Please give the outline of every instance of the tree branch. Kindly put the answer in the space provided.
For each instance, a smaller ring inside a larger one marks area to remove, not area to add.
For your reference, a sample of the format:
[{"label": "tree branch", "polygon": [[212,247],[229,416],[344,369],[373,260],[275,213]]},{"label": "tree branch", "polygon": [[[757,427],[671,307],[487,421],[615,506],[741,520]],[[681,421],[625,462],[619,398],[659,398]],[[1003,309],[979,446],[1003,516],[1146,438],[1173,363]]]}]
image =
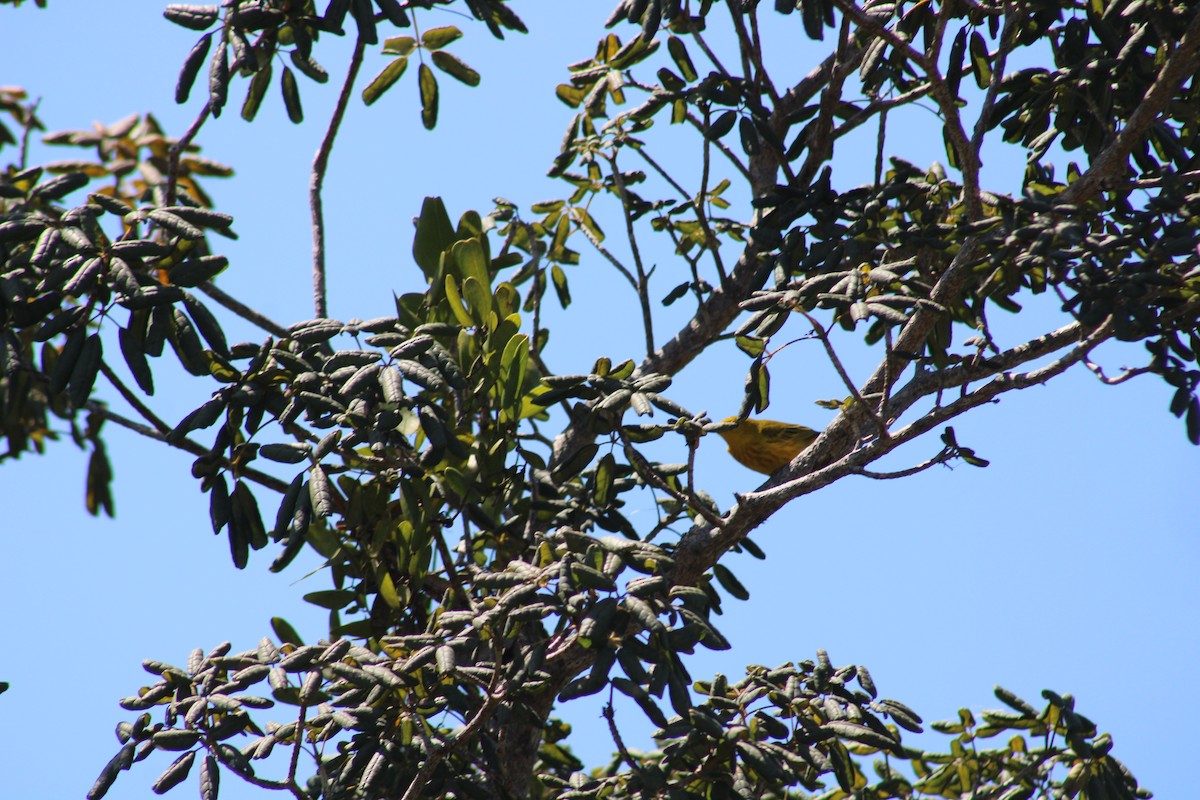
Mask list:
[{"label": "tree branch", "polygon": [[196,287],[202,292],[233,313],[278,338],[286,338],[289,334],[288,329],[257,311],[234,298],[219,288],[210,280]]},{"label": "tree branch", "polygon": [[1194,9],[1190,22],[1178,45],[1168,58],[1141,104],[1135,109],[1118,135],[1091,163],[1090,167],[1058,196],[1059,203],[1076,205],[1086,201],[1112,179],[1120,177],[1126,169],[1129,155],[1135,145],[1155,121],[1185,80],[1195,75],[1200,65],[1196,50],[1200,47],[1200,9]]},{"label": "tree branch", "polygon": [[207,101],[204,107],[181,138],[173,143],[169,149],[168,154],[167,186],[166,191],[166,205],[170,206],[175,204],[180,157],[190,144],[208,118],[211,112],[211,106]]},{"label": "tree branch", "polygon": [[322,190],[330,154],[347,106],[352,89],[362,62],[366,44],[360,37],[356,42],[351,57],[348,70],[331,119],[314,160],[310,182],[310,202],[313,231],[313,293],[315,318],[328,317],[326,286],[326,272]]}]

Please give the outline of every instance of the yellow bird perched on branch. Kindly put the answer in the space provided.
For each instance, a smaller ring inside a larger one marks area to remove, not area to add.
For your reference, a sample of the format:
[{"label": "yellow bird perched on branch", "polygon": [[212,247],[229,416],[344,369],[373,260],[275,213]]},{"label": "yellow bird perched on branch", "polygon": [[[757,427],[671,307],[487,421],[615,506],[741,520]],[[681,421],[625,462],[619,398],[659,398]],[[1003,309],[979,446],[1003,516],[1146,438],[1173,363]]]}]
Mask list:
[{"label": "yellow bird perched on branch", "polygon": [[[739,463],[755,471],[769,475],[787,464],[816,440],[818,432],[801,425],[761,419],[746,419],[730,429],[716,431],[728,443],[728,450]],[[727,417],[721,424],[739,422],[737,417]]]}]

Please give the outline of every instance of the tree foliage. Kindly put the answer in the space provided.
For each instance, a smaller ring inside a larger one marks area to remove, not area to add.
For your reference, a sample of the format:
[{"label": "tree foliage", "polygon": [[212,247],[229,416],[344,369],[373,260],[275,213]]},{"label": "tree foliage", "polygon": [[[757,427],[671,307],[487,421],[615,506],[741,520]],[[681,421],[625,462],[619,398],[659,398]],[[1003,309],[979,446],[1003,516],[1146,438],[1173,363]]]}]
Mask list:
[{"label": "tree foliage", "polygon": [[[913,797],[1134,797],[1145,793],[1069,696],[1046,692],[1041,710],[998,688],[1007,708],[932,726],[949,737],[945,753],[915,749],[901,738],[924,724],[904,703],[880,697],[866,667],[814,660],[695,681],[686,663],[697,647],[728,648],[713,618],[727,598],[747,595],[722,558],[732,550],[763,556],[748,534],[788,502],[848,476],[900,477],[870,469],[881,456],[937,431],[938,451],[902,474],[955,460],[987,466],[946,424],[965,412],[1082,364],[1110,383],[1148,372],[1168,382],[1191,441],[1200,440],[1196,154],[1200,15],[1191,4],[1153,0],[1066,3],[620,0],[592,57],[573,64],[557,95],[573,111],[553,167],[565,196],[522,210],[507,202],[454,217],[431,197],[416,220],[411,255],[426,289],[397,297],[391,317],[340,322],[326,313],[321,183],[348,102],[378,103],[401,80],[417,81],[423,125],[437,126],[439,73],[475,87],[459,27],[435,25],[442,5],[469,15],[499,39],[526,26],[501,0],[236,2],[166,8],[165,18],[198,34],[180,69],[175,99],[200,106],[194,125],[173,138],[149,115],[43,140],[88,152],[41,167],[26,164],[26,141],[43,125],[19,89],[0,91],[0,147],[15,155],[0,179],[0,411],[8,458],[45,449],[60,419],[91,453],[87,508],[113,513],[103,426],[110,422],[195,454],[193,470],[238,569],[266,547],[281,571],[307,546],[321,555],[330,584],[306,599],[330,612],[330,629],[309,645],[282,619],[254,651],[196,650],[186,666],[144,662],[155,681],[121,703],[138,717],[117,729],[122,745],[89,794],[100,798],[121,772],[157,749],[181,754],[153,785],[161,793],[197,772],[202,797],[216,798],[222,773],[301,798],[400,797]],[[302,122],[301,78],[323,84],[322,35],[357,42],[313,172],[314,318],[284,327],[216,287],[234,220],[215,209],[202,184],[232,171],[200,156],[195,140],[239,91],[243,119],[254,120],[266,90],[278,82],[290,120]],[[709,347],[733,337],[749,359],[742,416],[769,406],[771,346],[801,331],[818,339],[846,385],[836,418],[796,460],[724,511],[694,482],[690,456],[715,425],[670,398],[671,381]],[[646,342],[641,363],[601,360],[562,374],[547,366],[543,301],[570,306],[569,272],[585,255],[625,281]],[[626,749],[609,705],[614,762],[589,771],[575,758],[555,704],[603,691],[627,695],[658,728],[653,753]],[[892,156],[887,119],[918,103],[934,111],[947,162],[922,168]],[[152,411],[157,364],[166,353],[214,391],[174,426]],[[1034,338],[1009,344],[993,332],[988,316],[1021,312],[1023,298],[1052,292],[1069,321]],[[982,186],[983,145],[1019,148],[1028,164],[1019,196]],[[775,63],[764,41],[767,26],[830,43],[820,64]],[[855,187],[841,179],[835,151],[873,130],[873,180]],[[1145,343],[1145,364],[1110,377],[1089,356],[1110,339]],[[702,162],[678,171],[654,146],[670,125],[701,143]],[[852,381],[837,352],[855,338],[874,350],[879,366],[863,383]],[[688,464],[659,464],[643,445],[669,435],[687,446]],[[228,344],[220,319],[234,313],[263,329],[262,341]],[[666,240],[677,261],[659,277],[642,256],[649,238]],[[664,337],[658,305],[690,304],[688,324]],[[358,80],[367,47],[394,57],[376,77]],[[658,515],[637,525],[625,509],[649,492]],[[131,410],[120,414],[97,396],[101,377]],[[615,247],[599,222],[623,232]]]}]

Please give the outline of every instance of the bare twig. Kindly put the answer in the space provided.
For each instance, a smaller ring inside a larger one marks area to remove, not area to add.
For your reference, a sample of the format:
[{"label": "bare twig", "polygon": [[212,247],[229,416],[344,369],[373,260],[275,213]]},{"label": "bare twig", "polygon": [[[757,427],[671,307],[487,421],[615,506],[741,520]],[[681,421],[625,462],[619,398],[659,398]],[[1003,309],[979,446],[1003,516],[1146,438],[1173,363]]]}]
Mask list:
[{"label": "bare twig", "polygon": [[919,464],[903,470],[886,472],[878,472],[860,468],[852,470],[850,474],[861,476],[876,480],[890,480],[908,477],[926,470],[935,465],[947,463],[953,455],[953,451],[949,448],[944,448],[938,455]]},{"label": "bare twig", "polygon": [[[711,140],[706,137],[706,141],[708,141],[725,155],[728,160],[748,182],[752,179],[748,168],[734,152],[723,142],[719,140]],[[706,130],[706,126],[703,121],[697,117],[689,110],[686,114],[686,118],[703,136]]]},{"label": "bare twig", "polygon": [[22,135],[18,162],[22,171],[27,167],[29,143],[34,128],[38,123],[36,116],[37,109],[40,105],[41,99],[28,104],[23,107],[26,116],[21,120],[22,126]]},{"label": "bare twig", "polygon": [[172,144],[168,152],[167,188],[166,193],[166,206],[174,205],[176,200],[177,185],[180,157],[190,144],[208,118],[211,112],[211,105],[207,103],[191,124],[183,136]]},{"label": "bare twig", "polygon": [[601,714],[607,722],[610,734],[621,758],[630,768],[633,772],[641,774],[641,767],[633,758],[629,752],[616,726],[614,708],[612,703],[613,691],[611,683],[609,689],[609,700],[602,709]]},{"label": "bare twig", "polygon": [[233,313],[278,338],[286,338],[289,334],[288,329],[257,311],[234,298],[216,286],[211,280],[198,286],[199,290]]},{"label": "bare twig", "polygon": [[299,711],[296,725],[295,740],[295,744],[290,759],[288,771],[288,781],[294,784],[297,772],[299,757],[304,739],[304,731],[306,719],[307,705],[302,701],[299,706]]},{"label": "bare twig", "polygon": [[877,428],[879,436],[886,438],[888,433],[885,421],[878,415],[873,407],[863,398],[854,382],[850,377],[833,347],[828,335],[819,321],[803,308],[796,306],[795,310],[803,315],[812,326],[813,331],[823,344],[829,359],[853,397],[858,407],[871,417]]},{"label": "bare twig", "polygon": [[655,472],[653,468],[639,452],[633,446],[626,433],[618,428],[624,447],[625,455],[640,477],[653,487],[669,495],[686,508],[692,508],[706,520],[715,527],[719,527],[723,524],[719,515],[715,514],[701,501],[693,494],[684,494],[674,489]]},{"label": "bare twig", "polygon": [[647,357],[651,356],[655,351],[653,328],[653,316],[649,299],[648,277],[642,260],[631,213],[627,189],[614,153],[608,159],[622,209],[627,237],[633,257],[637,274],[636,289],[641,309]]},{"label": "bare twig", "polygon": [[347,106],[364,54],[366,44],[361,38],[356,41],[345,79],[329,124],[314,160],[310,184],[310,202],[313,231],[313,295],[315,317],[322,318],[328,316],[326,285],[326,272],[322,190],[330,154]]},{"label": "bare twig", "polygon": [[107,363],[101,360],[100,371],[128,403],[145,419],[152,424],[157,431],[164,435],[172,430],[171,426],[167,424],[160,418],[133,393],[115,373]]},{"label": "bare twig", "polygon": [[1018,15],[1015,9],[1010,7],[1005,17],[1005,22],[999,40],[999,45],[989,84],[977,118],[971,141],[971,147],[976,152],[980,152],[983,144],[983,138],[989,126],[991,114],[1003,79],[1009,53],[1014,45],[1013,30],[1024,17]]},{"label": "bare twig", "polygon": [[586,227],[580,226],[580,228],[583,232],[585,237],[601,256],[605,258],[626,280],[636,292],[638,289],[638,280],[628,268],[623,264],[597,239],[593,237]]},{"label": "bare twig", "polygon": [[1117,385],[1125,382],[1135,377],[1143,374],[1154,373],[1155,370],[1151,367],[1131,368],[1123,368],[1118,376],[1108,377],[1102,367],[1089,359],[1085,359],[1083,363],[1099,380],[1107,385]]}]

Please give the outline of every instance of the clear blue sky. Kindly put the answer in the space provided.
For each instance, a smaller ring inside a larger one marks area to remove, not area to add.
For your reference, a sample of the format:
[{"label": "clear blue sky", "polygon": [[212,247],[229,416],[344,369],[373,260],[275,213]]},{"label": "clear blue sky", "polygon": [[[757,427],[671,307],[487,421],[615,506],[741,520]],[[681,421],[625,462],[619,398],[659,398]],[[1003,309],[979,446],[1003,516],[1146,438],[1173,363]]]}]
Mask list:
[{"label": "clear blue sky", "polygon": [[[959,439],[993,462],[988,469],[936,469],[899,482],[848,480],[794,503],[755,535],[769,560],[733,559],[730,564],[753,594],[749,603],[727,602],[721,624],[734,650],[700,654],[690,666],[694,677],[807,658],[824,646],[837,664],[866,663],[884,695],[904,701],[929,720],[953,717],[958,706],[997,707],[990,688],[997,682],[1036,702],[1042,687],[1076,694],[1079,710],[1115,736],[1115,753],[1160,797],[1187,796],[1183,765],[1194,759],[1183,737],[1163,736],[1164,705],[1145,706],[1160,680],[1186,686],[1200,660],[1196,480],[1200,457],[1166,409],[1170,391],[1154,377],[1106,388],[1082,370],[956,421]],[[265,571],[272,555],[257,553],[242,573],[231,568],[226,538],[211,535],[205,498],[188,472],[192,457],[111,429],[108,436],[116,474],[117,520],[91,519],[83,510],[84,457],[68,442],[0,468],[0,495],[6,511],[6,550],[0,602],[6,608],[0,677],[13,685],[0,701],[7,732],[0,753],[6,796],[81,797],[117,746],[112,727],[128,715],[115,702],[147,681],[141,658],[182,662],[193,647],[211,648],[227,637],[244,650],[269,633],[268,617],[284,615],[310,640],[320,637],[325,613],[301,602],[300,595],[327,586],[310,559],[278,577]],[[410,221],[425,195],[443,195],[453,216],[502,195],[524,206],[566,193],[544,177],[571,112],[552,96],[567,64],[590,56],[612,2],[573,3],[568,21],[559,2],[514,2],[533,33],[498,44],[474,24],[453,50],[484,74],[477,91],[442,80],[441,122],[433,135],[420,128],[413,73],[371,109],[353,101],[327,180],[331,314],[344,319],[389,314],[392,292],[412,290],[420,279],[410,260]],[[176,73],[196,35],[163,21],[157,0],[0,9],[0,85],[21,85],[43,100],[39,113],[52,131],[152,110],[171,134],[180,135],[201,106],[199,86],[184,109],[172,103]],[[236,179],[208,183],[219,209],[235,215],[240,242],[214,241],[234,262],[220,284],[285,324],[310,317],[308,171],[344,70],[346,46],[317,49],[333,78],[324,88],[301,79],[307,123],[292,127],[273,88],[254,126],[237,117],[244,84],[237,81],[226,113],[199,136],[206,155],[236,167]],[[555,327],[548,360],[561,372],[587,371],[596,356],[639,357],[637,325],[613,325],[612,303],[631,299],[610,269],[587,253],[573,271],[572,324]],[[845,394],[815,343],[790,347],[774,361],[771,416],[822,426],[831,417],[810,401]],[[671,397],[723,417],[738,405],[747,360],[730,346],[703,359],[678,378]],[[697,478],[723,505],[760,482],[711,441],[701,448]],[[577,728],[574,746],[593,765],[612,750],[593,697],[563,710]],[[160,379],[156,409],[175,421],[208,396],[211,387],[178,373]],[[918,113],[891,140],[910,161],[923,165],[942,156],[940,132]],[[1013,190],[1023,167],[1018,154],[989,154],[986,177],[994,189]],[[794,16],[771,32],[792,48],[777,56],[809,67],[815,60]],[[117,781],[110,798],[147,798],[158,769],[140,764]],[[1008,342],[1055,318],[1053,304],[1035,302],[1034,322],[998,321]],[[936,437],[899,452],[890,463],[906,467],[938,452]],[[659,296],[673,287],[678,263],[662,248],[650,253],[663,275]],[[621,723],[632,746],[646,745],[646,726],[632,709]],[[1110,368],[1141,361],[1136,347],[1098,353]],[[873,363],[847,340],[845,360],[860,381]],[[229,776],[222,798],[259,797]],[[73,158],[69,151],[38,148],[33,161]],[[385,61],[373,53],[363,71],[368,79]],[[231,323],[231,340],[261,337]],[[427,14],[431,24],[462,24],[458,18]],[[847,164],[867,158],[843,147]]]}]

